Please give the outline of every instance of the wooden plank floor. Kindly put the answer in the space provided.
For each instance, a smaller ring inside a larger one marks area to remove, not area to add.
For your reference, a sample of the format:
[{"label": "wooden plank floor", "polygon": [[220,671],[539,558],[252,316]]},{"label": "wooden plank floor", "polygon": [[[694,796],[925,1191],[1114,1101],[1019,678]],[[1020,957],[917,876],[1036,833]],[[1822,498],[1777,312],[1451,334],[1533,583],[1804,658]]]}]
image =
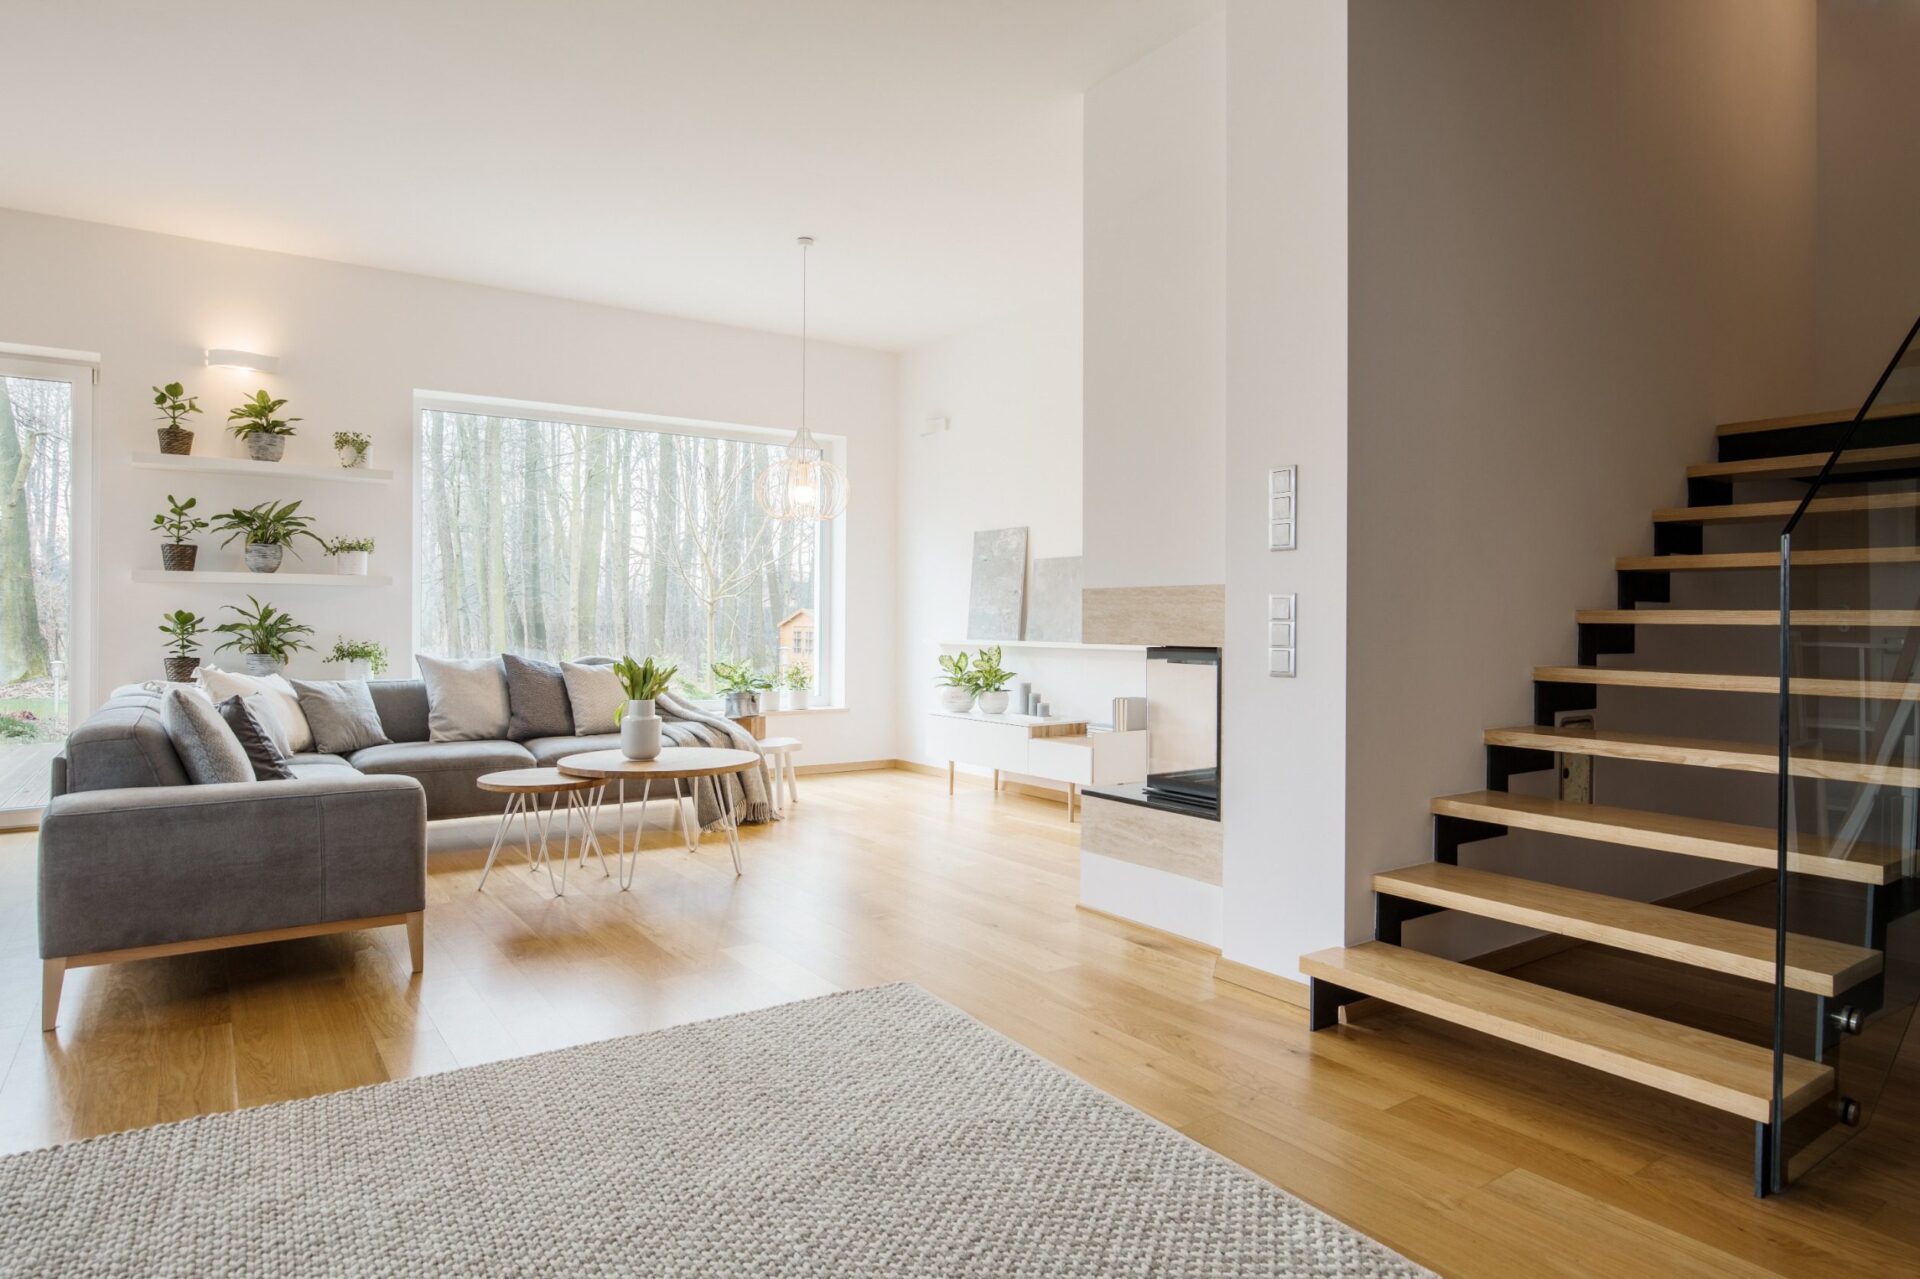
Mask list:
[{"label": "wooden plank floor", "polygon": [[[735,881],[717,841],[690,855],[653,836],[631,895],[590,872],[563,901],[549,899],[523,867],[497,870],[484,895],[474,892],[491,822],[444,823],[433,828],[425,975],[411,981],[400,929],[73,972],[59,1033],[38,1033],[31,835],[0,835],[0,1149],[14,1149],[508,1057],[864,985],[911,979],[1063,1066],[1413,1257],[1449,1275],[1913,1275],[1920,1266],[1920,1062],[1909,1060],[1874,1127],[1789,1196],[1761,1202],[1749,1196],[1750,1125],[1411,1013],[1390,1012],[1314,1036],[1298,1009],[1214,979],[1208,952],[1075,909],[1077,835],[1055,804],[967,785],[950,800],[943,780],[896,772],[804,778],[794,821],[746,832],[747,876]],[[1540,961],[1546,979],[1569,973],[1587,992],[1607,963],[1652,964],[1590,948]]]}]

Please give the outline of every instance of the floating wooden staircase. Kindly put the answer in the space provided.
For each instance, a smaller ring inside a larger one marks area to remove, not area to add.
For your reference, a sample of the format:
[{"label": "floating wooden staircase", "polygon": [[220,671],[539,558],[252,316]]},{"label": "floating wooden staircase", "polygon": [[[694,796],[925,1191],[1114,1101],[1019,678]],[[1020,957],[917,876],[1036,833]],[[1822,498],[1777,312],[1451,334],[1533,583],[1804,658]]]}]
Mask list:
[{"label": "floating wooden staircase", "polygon": [[[1722,426],[1717,460],[1686,469],[1689,505],[1653,511],[1655,553],[1617,559],[1618,606],[1577,612],[1578,664],[1533,669],[1535,724],[1485,729],[1486,789],[1433,799],[1430,861],[1375,875],[1375,940],[1302,957],[1316,1031],[1339,1025],[1341,1008],[1364,996],[1392,1003],[1691,1100],[1756,1123],[1756,1193],[1780,1188],[1775,1151],[1785,1121],[1850,1122],[1855,1106],[1838,1096],[1837,1042],[1883,999],[1887,924],[1920,901],[1911,879],[1914,851],[1860,839],[1852,829],[1830,838],[1801,831],[1788,851],[1787,872],[1831,895],[1868,902],[1865,925],[1846,941],[1789,931],[1781,953],[1775,928],[1460,865],[1463,848],[1521,830],[1569,841],[1568,860],[1588,863],[1610,845],[1772,872],[1779,859],[1777,828],[1511,792],[1513,777],[1557,769],[1570,758],[1779,776],[1778,744],[1696,738],[1556,722],[1562,712],[1595,710],[1601,688],[1779,697],[1778,671],[1676,671],[1601,664],[1604,658],[1632,656],[1640,628],[1779,628],[1774,608],[1666,608],[1674,575],[1779,570],[1778,551],[1706,551],[1705,529],[1785,522],[1799,503],[1795,499],[1734,501],[1740,486],[1803,479],[1819,474],[1852,414],[1815,414]],[[1814,1049],[1780,1061],[1780,1113],[1773,1113],[1775,1058],[1771,1044],[1728,1037],[1419,952],[1401,944],[1408,921],[1447,910],[1769,986],[1779,971],[1788,989],[1819,1002]],[[1902,403],[1868,415],[1877,432],[1841,458],[1834,487],[1809,503],[1806,519],[1898,520],[1902,511],[1920,528],[1920,491],[1856,491],[1861,480],[1920,476],[1920,404]],[[1912,675],[1920,648],[1920,608],[1793,609],[1795,628],[1875,628],[1909,632],[1896,678],[1795,677],[1788,690],[1795,699],[1845,699],[1890,728],[1920,696]],[[1920,788],[1920,758],[1887,751],[1847,752],[1809,747],[1788,756],[1789,775],[1844,787]],[[1920,544],[1804,549],[1796,545],[1791,562],[1797,571],[1920,569]]]}]

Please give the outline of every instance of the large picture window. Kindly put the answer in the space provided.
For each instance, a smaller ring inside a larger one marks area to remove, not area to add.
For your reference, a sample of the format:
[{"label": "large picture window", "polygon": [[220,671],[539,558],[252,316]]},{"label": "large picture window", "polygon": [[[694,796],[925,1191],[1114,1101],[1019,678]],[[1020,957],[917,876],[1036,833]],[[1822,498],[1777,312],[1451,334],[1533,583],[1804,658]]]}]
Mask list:
[{"label": "large picture window", "polygon": [[828,695],[821,643],[829,633],[822,601],[827,525],[766,520],[753,496],[754,477],[778,455],[778,443],[671,431],[643,423],[626,427],[423,407],[419,448],[418,647],[439,655],[478,655],[505,651],[558,660],[593,654],[655,656],[680,665],[680,691],[698,696],[711,694],[713,662],[748,662],[764,674],[803,664],[820,694]]}]

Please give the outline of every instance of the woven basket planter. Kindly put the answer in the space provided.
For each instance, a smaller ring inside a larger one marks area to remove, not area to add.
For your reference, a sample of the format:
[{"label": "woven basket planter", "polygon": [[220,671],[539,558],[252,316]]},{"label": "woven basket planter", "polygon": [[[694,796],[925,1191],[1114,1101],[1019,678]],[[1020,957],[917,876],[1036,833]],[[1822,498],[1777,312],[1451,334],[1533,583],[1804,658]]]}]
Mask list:
[{"label": "woven basket planter", "polygon": [[197,545],[189,543],[163,543],[161,547],[163,570],[187,572],[194,570],[197,558]]},{"label": "woven basket planter", "polygon": [[161,453],[167,455],[190,455],[194,433],[184,428],[158,428],[157,433]]},{"label": "woven basket planter", "polygon": [[193,680],[201,661],[198,657],[169,657],[164,660],[165,678],[170,682],[188,682]]}]

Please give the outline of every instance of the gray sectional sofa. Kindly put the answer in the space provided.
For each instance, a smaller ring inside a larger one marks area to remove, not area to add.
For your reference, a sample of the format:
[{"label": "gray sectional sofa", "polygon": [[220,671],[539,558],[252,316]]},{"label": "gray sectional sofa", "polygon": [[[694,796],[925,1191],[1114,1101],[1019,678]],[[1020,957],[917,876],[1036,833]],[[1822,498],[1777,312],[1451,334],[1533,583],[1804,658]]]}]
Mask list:
[{"label": "gray sectional sofa", "polygon": [[53,767],[52,794],[41,825],[39,868],[40,951],[44,962],[43,1024],[53,1029],[64,972],[71,967],[393,924],[407,926],[415,971],[421,966],[427,820],[499,812],[507,797],[478,790],[476,780],[488,772],[552,764],[567,753],[616,747],[617,736],[538,738],[528,741],[430,742],[426,686],[419,680],[387,680],[368,685],[389,743],[347,755],[295,755],[292,780],[193,785],[161,721],[161,693],[127,687],[74,729]]}]

